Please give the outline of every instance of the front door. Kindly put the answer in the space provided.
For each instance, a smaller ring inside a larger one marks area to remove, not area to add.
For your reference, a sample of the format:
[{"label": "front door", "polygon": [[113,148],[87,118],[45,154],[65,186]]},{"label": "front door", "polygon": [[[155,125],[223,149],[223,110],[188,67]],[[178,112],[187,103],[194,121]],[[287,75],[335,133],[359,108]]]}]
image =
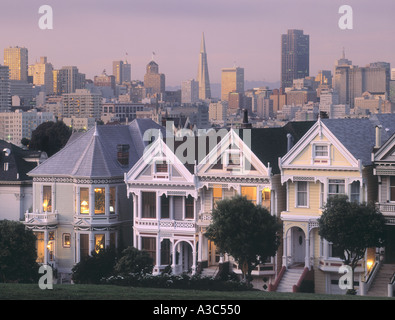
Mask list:
[{"label": "front door", "polygon": [[304,263],[305,261],[305,236],[304,232],[301,228],[295,227],[292,230],[293,235],[292,239],[293,247],[292,246],[293,252],[293,262],[296,264]]},{"label": "front door", "polygon": [[214,242],[210,240],[208,240],[208,247],[209,251],[208,256],[208,264],[209,266],[214,265],[218,265],[220,260],[220,255],[218,251]]}]

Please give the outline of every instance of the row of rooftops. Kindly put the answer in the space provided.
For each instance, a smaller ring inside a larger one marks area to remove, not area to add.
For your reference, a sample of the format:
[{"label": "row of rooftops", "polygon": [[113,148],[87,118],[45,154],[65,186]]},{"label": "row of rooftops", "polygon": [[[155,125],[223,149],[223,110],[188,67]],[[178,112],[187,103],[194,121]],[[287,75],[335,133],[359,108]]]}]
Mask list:
[{"label": "row of rooftops", "polygon": [[[0,157],[0,181],[9,181],[16,178],[16,172],[20,180],[28,180],[35,176],[50,176],[88,178],[115,178],[124,176],[142,156],[144,151],[147,146],[159,132],[165,141],[170,137],[174,140],[175,146],[184,142],[175,137],[162,126],[149,119],[137,119],[127,125],[96,126],[85,133],[74,133],[64,148],[54,155],[36,166],[37,162],[27,161],[29,157],[41,157],[43,161],[42,154],[27,151],[2,141],[0,144],[1,150],[10,149],[12,157],[7,158],[3,152]],[[326,126],[344,147],[364,166],[372,165],[371,154],[374,150],[376,142],[376,127],[380,125],[380,145],[384,144],[395,132],[395,114],[375,114],[368,118],[356,119],[321,119],[317,121]],[[269,162],[273,174],[280,173],[278,158],[283,157],[289,150],[291,146],[296,144],[317,122],[311,121],[289,122],[284,127],[266,128],[252,128],[246,130],[251,130],[251,150],[266,166]],[[202,156],[195,151],[197,165]],[[5,161],[9,161],[8,171],[3,170]],[[234,130],[241,136],[244,129]],[[193,172],[193,165],[187,165],[188,169]],[[196,148],[201,140],[195,139]],[[210,151],[207,146],[206,154]]]}]

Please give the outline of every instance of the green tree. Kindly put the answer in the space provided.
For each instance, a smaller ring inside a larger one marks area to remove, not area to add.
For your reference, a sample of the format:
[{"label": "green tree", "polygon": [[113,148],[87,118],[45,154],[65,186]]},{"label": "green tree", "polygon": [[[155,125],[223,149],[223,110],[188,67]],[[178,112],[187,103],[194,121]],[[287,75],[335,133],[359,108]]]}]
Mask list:
[{"label": "green tree", "polygon": [[153,260],[150,256],[148,252],[139,250],[133,247],[129,247],[122,251],[121,256],[114,269],[117,274],[126,275],[130,273],[137,273],[148,274],[152,273],[153,265]]},{"label": "green tree", "polygon": [[269,213],[267,209],[261,206],[252,203],[244,197],[238,195],[230,199],[227,199],[217,202],[216,207],[212,212],[212,222],[208,228],[205,235],[214,242],[220,252],[230,254],[240,266],[243,274],[243,280],[249,283],[251,276],[251,272],[258,264],[263,263],[270,257],[275,255],[279,244],[279,233],[281,226],[277,219]]},{"label": "green tree", "polygon": [[27,230],[21,222],[6,220],[2,220],[0,223],[0,281],[5,282],[11,281],[24,282],[34,282],[38,280],[39,276],[38,270],[39,266],[36,261],[37,255],[35,244],[36,242],[36,238],[31,230]]},{"label": "green tree", "polygon": [[49,157],[57,152],[65,146],[70,137],[72,133],[71,129],[65,125],[62,121],[53,122],[49,121],[41,124],[32,132],[32,136],[29,145],[29,150],[36,150],[45,151]]},{"label": "green tree", "polygon": [[[372,204],[360,204],[356,202],[349,202],[347,196],[337,196],[329,199],[328,200],[321,216],[318,220],[319,226],[319,235],[332,243],[333,247],[337,248],[345,265],[350,266],[352,271],[350,279],[354,279],[354,271],[359,261],[364,258],[365,254],[367,248],[376,247],[383,247],[385,238],[385,218],[377,208]],[[355,292],[353,281],[351,292]]]}]

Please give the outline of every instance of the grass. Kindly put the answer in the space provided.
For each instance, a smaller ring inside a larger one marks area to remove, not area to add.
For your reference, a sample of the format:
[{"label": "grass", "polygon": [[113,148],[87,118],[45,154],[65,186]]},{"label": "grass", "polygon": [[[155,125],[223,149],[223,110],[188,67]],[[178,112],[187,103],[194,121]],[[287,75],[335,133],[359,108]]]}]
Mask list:
[{"label": "grass", "polygon": [[195,290],[162,289],[156,288],[127,287],[110,285],[71,285],[67,284],[59,285],[54,285],[52,290],[48,289],[44,290],[40,289],[37,284],[6,284],[0,283],[0,299],[3,300],[154,300],[253,300],[364,300],[391,299],[389,298],[384,298],[338,295],[309,294],[305,293],[285,293],[254,291],[241,291],[231,292]]}]

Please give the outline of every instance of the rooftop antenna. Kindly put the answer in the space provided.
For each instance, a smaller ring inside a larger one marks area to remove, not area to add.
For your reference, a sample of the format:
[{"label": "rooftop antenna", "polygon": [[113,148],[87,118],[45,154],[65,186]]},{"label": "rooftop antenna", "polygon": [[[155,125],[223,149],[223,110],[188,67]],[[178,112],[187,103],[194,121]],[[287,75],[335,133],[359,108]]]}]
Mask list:
[{"label": "rooftop antenna", "polygon": [[155,52],[152,52],[152,61],[154,61]]}]

